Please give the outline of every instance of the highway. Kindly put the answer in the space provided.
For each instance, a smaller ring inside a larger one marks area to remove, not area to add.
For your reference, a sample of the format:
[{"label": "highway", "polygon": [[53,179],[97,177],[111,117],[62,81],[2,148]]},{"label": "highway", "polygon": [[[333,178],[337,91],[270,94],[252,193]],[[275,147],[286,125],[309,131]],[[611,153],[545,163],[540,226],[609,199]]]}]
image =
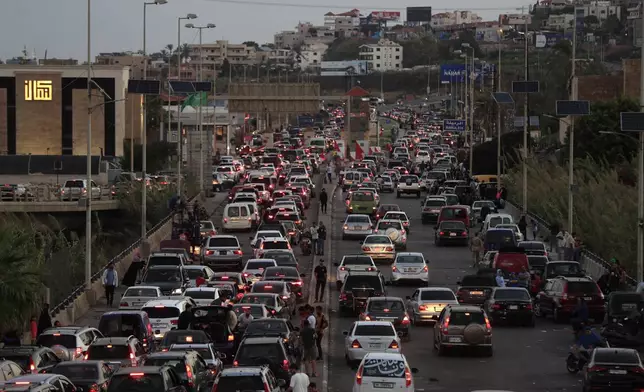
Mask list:
[{"label": "highway", "polygon": [[[411,341],[402,343],[403,352],[412,366],[420,370],[415,376],[416,391],[436,391],[467,392],[477,390],[491,389],[527,392],[567,391],[581,387],[580,376],[570,376],[565,369],[565,358],[573,341],[571,331],[567,325],[557,325],[551,320],[539,319],[535,328],[517,327],[493,327],[494,356],[490,358],[463,354],[438,357],[432,347],[432,326],[412,327]],[[344,357],[344,338],[342,331],[348,330],[355,318],[338,316],[338,292],[335,286],[336,269],[332,262],[339,262],[343,255],[359,253],[361,249],[357,240],[345,241],[341,239],[342,223],[346,215],[341,190],[334,195],[331,235],[331,255],[328,259],[330,293],[326,302],[330,308],[330,328],[328,346],[328,392],[346,392],[354,382],[355,372],[346,365]],[[410,216],[412,229],[408,239],[408,251],[423,253],[430,264],[430,285],[455,289],[460,277],[471,272],[471,256],[467,247],[435,247],[433,240],[433,226],[421,224],[419,200],[413,197],[396,199],[395,194],[381,194],[381,204],[397,204]],[[387,295],[401,297],[411,295],[416,287],[387,286]],[[389,265],[379,264],[380,269],[388,280],[391,275]]]}]

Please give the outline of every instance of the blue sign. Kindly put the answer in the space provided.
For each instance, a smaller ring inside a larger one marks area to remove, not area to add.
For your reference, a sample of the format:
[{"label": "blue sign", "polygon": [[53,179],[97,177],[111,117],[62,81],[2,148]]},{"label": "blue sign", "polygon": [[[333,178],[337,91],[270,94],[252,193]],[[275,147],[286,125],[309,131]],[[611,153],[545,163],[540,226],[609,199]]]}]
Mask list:
[{"label": "blue sign", "polygon": [[444,120],[443,121],[443,131],[464,132],[466,128],[466,120],[454,119],[446,119]]}]

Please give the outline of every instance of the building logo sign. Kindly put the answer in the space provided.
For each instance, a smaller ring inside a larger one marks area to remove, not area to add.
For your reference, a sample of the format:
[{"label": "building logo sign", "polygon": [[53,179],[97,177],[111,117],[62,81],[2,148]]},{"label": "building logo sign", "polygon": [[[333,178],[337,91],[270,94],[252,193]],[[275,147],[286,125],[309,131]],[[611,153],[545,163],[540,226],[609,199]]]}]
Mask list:
[{"label": "building logo sign", "polygon": [[51,101],[53,98],[53,82],[45,80],[27,80],[24,85],[25,97],[25,101]]}]

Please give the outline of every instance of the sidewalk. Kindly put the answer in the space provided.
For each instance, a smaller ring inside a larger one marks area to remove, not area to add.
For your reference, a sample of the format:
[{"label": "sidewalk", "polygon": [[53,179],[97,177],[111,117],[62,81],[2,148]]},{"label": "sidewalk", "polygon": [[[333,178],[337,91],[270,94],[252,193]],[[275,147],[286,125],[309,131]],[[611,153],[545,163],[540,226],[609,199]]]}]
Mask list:
[{"label": "sidewalk", "polygon": [[[90,309],[90,310],[75,321],[75,325],[89,326],[97,328],[101,317],[105,312],[118,309],[118,303],[127,288],[124,286],[118,286],[115,291],[114,296],[115,302],[115,306],[110,308],[105,305],[104,295],[100,297],[101,304]],[[216,226],[221,218],[217,213],[217,209],[226,198],[228,192],[218,192],[214,197],[205,199],[206,200],[200,203],[205,207],[209,214],[215,214],[212,218]]]}]

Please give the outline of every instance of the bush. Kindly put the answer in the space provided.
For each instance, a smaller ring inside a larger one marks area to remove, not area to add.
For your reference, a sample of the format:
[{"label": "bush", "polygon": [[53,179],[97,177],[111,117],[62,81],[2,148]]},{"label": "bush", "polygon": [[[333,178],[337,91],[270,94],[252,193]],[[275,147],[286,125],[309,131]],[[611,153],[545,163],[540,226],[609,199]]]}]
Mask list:
[{"label": "bush", "polygon": [[[587,158],[576,160],[574,183],[578,186],[574,196],[574,231],[581,236],[586,247],[606,259],[617,257],[632,276],[636,272],[637,226],[637,189],[623,182],[621,173],[622,169],[611,168],[606,165]],[[528,210],[551,224],[557,224],[567,229],[568,205],[568,168],[559,165],[530,158],[527,162]],[[508,189],[508,199],[516,201],[523,201],[522,182],[522,166],[518,165],[507,173],[507,177],[504,181]]]}]

